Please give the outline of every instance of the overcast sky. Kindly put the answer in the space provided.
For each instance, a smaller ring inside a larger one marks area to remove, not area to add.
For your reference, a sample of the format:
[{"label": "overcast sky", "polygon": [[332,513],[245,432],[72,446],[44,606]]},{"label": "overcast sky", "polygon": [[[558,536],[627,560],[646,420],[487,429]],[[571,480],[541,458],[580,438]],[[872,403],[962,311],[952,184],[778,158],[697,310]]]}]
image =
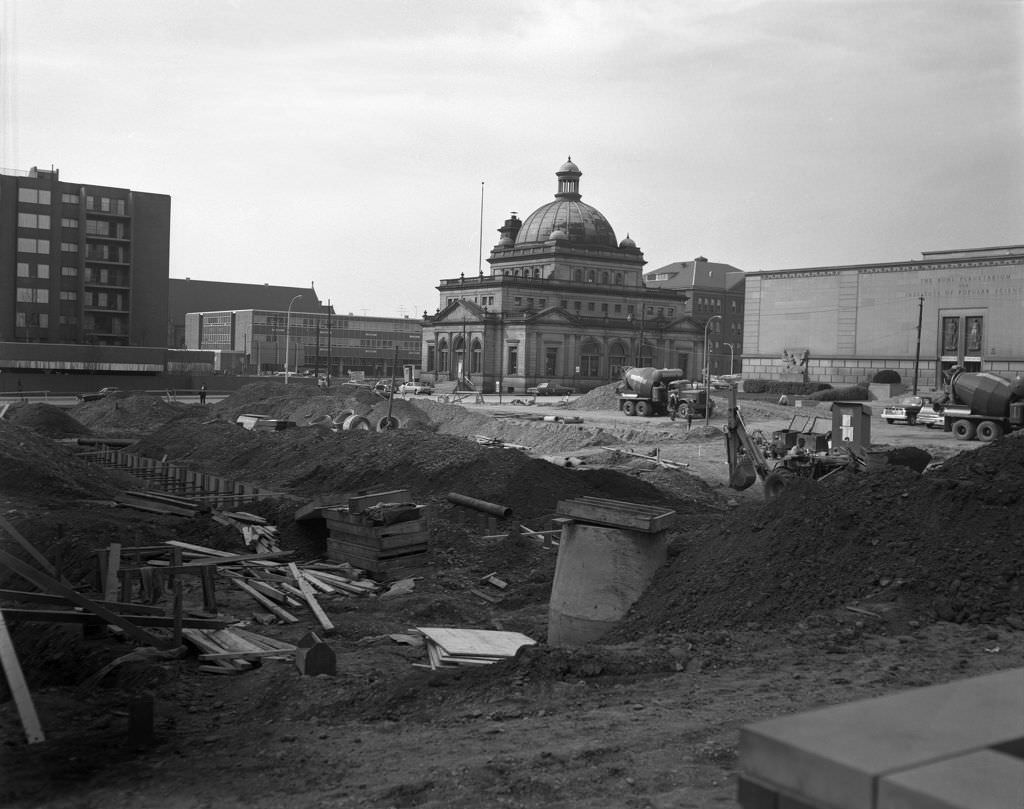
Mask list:
[{"label": "overcast sky", "polygon": [[206,0],[2,0],[2,167],[56,166],[62,179],[171,195],[171,278],[313,286],[342,313],[414,317],[438,307],[438,279],[475,274],[488,255],[510,210],[523,217],[554,198],[557,169],[569,155],[582,171],[582,199],[604,213],[620,240],[630,234],[652,268],[700,255],[747,270],[917,260],[922,251],[1024,243],[1024,4],[1018,0],[582,0],[570,1]]}]

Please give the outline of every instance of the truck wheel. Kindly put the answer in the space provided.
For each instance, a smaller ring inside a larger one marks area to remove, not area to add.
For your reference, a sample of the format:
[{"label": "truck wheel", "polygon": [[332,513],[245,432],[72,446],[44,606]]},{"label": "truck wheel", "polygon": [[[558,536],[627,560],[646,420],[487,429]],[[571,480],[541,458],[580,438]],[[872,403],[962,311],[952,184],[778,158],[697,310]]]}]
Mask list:
[{"label": "truck wheel", "polygon": [[653,407],[651,403],[646,401],[638,401],[636,404],[636,415],[643,417],[649,417],[653,415]]},{"label": "truck wheel", "polygon": [[952,430],[954,437],[958,440],[971,440],[975,438],[976,430],[974,423],[966,419],[959,419],[952,424]]},{"label": "truck wheel", "polygon": [[624,414],[628,416],[632,416],[636,415],[635,402],[627,400],[622,402],[621,408]]},{"label": "truck wheel", "polygon": [[999,439],[1003,436],[1003,428],[997,423],[990,421],[984,421],[977,425],[977,437],[980,441],[987,442],[995,441]]}]

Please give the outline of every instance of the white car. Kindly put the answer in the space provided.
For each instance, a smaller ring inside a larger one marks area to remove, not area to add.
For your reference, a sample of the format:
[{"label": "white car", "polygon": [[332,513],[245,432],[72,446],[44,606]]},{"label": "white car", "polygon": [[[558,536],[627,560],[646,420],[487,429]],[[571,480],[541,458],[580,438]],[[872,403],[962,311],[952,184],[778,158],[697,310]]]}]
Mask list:
[{"label": "white car", "polygon": [[427,383],[415,382],[405,382],[398,387],[399,392],[404,394],[425,395],[429,395],[433,393],[433,387]]}]

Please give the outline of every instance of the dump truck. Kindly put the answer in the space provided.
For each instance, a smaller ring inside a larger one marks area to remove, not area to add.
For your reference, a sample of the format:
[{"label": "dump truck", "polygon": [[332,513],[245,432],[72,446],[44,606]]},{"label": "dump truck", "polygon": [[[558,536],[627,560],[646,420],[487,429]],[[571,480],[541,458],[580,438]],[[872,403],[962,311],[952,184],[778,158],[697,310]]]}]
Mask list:
[{"label": "dump truck", "polygon": [[934,399],[934,408],[943,415],[945,431],[951,431],[958,440],[969,440],[976,439],[987,442],[997,440],[1007,433],[1024,427],[1024,380],[1019,376],[1012,380],[989,372],[969,372],[955,367],[946,376],[942,393]]},{"label": "dump truck", "polygon": [[713,413],[713,404],[704,389],[697,389],[694,383],[689,382],[681,368],[630,367],[626,369],[616,389],[620,410],[628,416],[659,416],[691,413],[695,416],[705,417],[709,409]]}]

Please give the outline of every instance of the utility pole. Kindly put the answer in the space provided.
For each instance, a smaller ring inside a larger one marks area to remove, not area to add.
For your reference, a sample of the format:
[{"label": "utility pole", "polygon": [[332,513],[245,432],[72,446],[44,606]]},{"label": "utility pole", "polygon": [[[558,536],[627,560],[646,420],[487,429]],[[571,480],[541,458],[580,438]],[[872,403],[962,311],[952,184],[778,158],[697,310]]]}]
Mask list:
[{"label": "utility pole", "polygon": [[923,306],[924,296],[919,296],[919,313],[917,327],[917,335],[915,359],[914,366],[912,395],[916,396],[918,391],[918,376],[920,357],[921,337],[923,314]]}]

